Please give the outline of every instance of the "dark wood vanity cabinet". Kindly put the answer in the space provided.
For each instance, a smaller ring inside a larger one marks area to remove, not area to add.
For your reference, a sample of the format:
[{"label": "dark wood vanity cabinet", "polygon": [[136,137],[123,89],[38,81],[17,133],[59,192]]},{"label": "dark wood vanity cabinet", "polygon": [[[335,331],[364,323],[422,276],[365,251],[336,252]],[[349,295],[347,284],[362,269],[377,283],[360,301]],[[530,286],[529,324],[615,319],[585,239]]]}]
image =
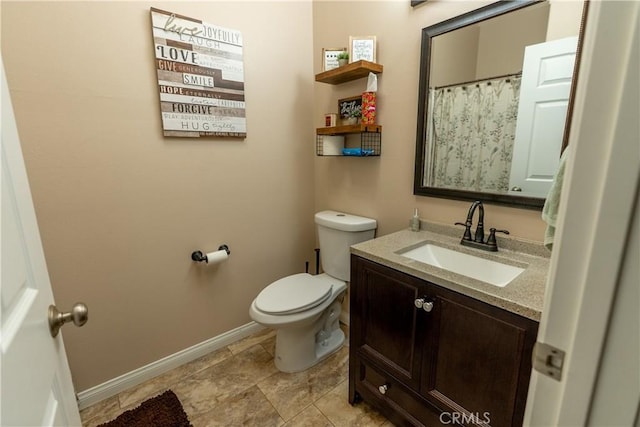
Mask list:
[{"label": "dark wood vanity cabinet", "polygon": [[531,368],[531,355],[539,323],[368,260],[352,255],[350,294],[350,317],[349,401],[353,404],[362,399],[377,408],[396,425],[418,425],[435,426],[455,424],[464,425],[518,426],[522,424]]}]

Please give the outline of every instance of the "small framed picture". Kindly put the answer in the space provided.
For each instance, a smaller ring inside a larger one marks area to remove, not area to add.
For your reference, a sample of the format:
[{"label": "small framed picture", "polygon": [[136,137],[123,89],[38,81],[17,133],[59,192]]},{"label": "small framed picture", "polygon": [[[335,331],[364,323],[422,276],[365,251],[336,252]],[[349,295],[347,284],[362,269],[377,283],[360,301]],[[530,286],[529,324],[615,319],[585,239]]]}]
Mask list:
[{"label": "small framed picture", "polygon": [[361,116],[362,112],[362,95],[340,99],[338,101],[338,114],[341,119],[346,119],[350,117],[357,117]]},{"label": "small framed picture", "polygon": [[322,71],[327,71],[339,67],[338,60],[338,55],[343,52],[347,52],[347,48],[322,48],[322,62],[323,66]]},{"label": "small framed picture", "polygon": [[376,36],[350,36],[349,41],[349,57],[351,63],[359,60],[366,60],[372,62],[376,62]]}]

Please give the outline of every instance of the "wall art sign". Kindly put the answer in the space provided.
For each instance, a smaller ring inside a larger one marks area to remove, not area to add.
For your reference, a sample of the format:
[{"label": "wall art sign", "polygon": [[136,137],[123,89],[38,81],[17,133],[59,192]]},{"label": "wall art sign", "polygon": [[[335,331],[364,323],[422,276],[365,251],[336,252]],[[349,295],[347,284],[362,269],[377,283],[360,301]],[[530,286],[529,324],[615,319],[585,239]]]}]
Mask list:
[{"label": "wall art sign", "polygon": [[243,40],[241,32],[211,24],[195,19],[151,7],[151,15],[163,131],[165,136],[190,137],[213,136],[246,138],[246,126],[243,65]]},{"label": "wall art sign", "polygon": [[366,60],[372,62],[376,62],[376,36],[350,36],[349,43],[349,58],[350,62],[355,62],[361,60]]},{"label": "wall art sign", "polygon": [[326,71],[340,67],[339,66],[338,59],[338,55],[343,52],[347,52],[347,48],[322,48],[322,62],[323,66],[322,70]]},{"label": "wall art sign", "polygon": [[351,117],[361,116],[362,112],[362,96],[357,96],[353,97],[345,98],[338,100],[338,113],[342,119],[345,119]]}]

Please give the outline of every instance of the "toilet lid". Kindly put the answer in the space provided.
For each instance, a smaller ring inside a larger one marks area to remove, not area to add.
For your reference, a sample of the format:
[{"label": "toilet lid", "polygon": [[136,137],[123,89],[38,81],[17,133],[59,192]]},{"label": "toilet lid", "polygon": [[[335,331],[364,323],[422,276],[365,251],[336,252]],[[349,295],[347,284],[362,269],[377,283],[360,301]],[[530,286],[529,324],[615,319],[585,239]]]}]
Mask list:
[{"label": "toilet lid", "polygon": [[322,303],[331,295],[332,283],[318,279],[307,273],[300,273],[277,280],[262,290],[256,299],[256,307],[261,311],[270,314],[290,314],[300,312],[314,307]]}]

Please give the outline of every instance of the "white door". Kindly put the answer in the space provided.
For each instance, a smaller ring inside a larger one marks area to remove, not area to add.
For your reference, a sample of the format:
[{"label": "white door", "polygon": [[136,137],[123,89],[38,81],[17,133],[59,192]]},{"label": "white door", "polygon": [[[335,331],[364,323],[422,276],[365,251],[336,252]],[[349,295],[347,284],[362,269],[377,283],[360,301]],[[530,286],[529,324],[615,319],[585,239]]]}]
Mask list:
[{"label": "white door", "polygon": [[509,188],[520,188],[523,195],[529,196],[546,197],[554,177],[558,169],[574,66],[577,43],[577,37],[571,37],[525,47],[520,95]]},{"label": "white door", "polygon": [[81,424],[69,369],[61,335],[54,338],[50,334],[48,322],[48,306],[54,302],[20,145],[3,65],[0,61],[2,86],[1,109],[2,118],[1,127],[1,239],[1,302],[0,306],[1,326],[0,334],[1,360],[1,397],[0,426],[72,426]]},{"label": "white door", "polygon": [[[524,422],[524,426],[638,426],[638,403],[640,399],[640,362],[637,345],[640,334],[640,321],[638,309],[638,256],[633,254],[632,218],[640,180],[640,66],[640,2],[612,1],[595,1],[589,3],[569,144],[573,145],[566,167],[544,305],[537,340],[565,352],[560,381],[550,378],[536,370],[532,371]],[[609,359],[621,334],[625,355],[613,355],[618,369],[611,370]],[[627,316],[626,302],[632,303],[631,321],[619,322],[620,315]],[[630,272],[635,292],[627,293],[626,281]],[[610,383],[615,382],[615,392],[602,394],[612,389]],[[628,297],[632,301],[618,301]]]}]

